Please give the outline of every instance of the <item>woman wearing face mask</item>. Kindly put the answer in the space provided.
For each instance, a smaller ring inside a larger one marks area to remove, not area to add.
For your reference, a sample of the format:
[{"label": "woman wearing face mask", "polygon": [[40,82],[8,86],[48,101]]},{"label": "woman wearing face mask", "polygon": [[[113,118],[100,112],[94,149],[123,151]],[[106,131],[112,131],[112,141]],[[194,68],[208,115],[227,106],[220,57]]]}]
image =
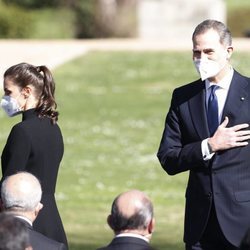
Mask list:
[{"label": "woman wearing face mask", "polygon": [[43,193],[41,202],[44,205],[33,225],[34,229],[49,237],[54,239],[67,245],[67,240],[56,204],[54,194],[56,186],[57,176],[60,162],[62,158],[64,149],[62,135],[60,129],[57,124],[58,117],[57,106],[54,98],[55,86],[51,73],[46,66],[42,66],[36,67],[26,63],[20,63],[9,68],[4,74],[4,95],[1,102],[2,107],[10,117],[22,113],[22,121],[12,128],[1,156],[3,178],[19,171],[27,171],[35,175],[41,182]]}]

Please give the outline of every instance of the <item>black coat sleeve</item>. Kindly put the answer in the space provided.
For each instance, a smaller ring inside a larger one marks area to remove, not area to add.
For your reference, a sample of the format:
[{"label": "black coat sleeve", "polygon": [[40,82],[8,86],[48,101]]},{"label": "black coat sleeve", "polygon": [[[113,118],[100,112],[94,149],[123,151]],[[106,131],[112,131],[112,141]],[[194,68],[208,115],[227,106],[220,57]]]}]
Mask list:
[{"label": "black coat sleeve", "polygon": [[25,170],[27,163],[31,150],[31,141],[29,138],[29,134],[21,127],[16,125],[12,129],[7,140],[5,147],[2,154],[2,172],[3,176],[7,176],[17,172]]}]

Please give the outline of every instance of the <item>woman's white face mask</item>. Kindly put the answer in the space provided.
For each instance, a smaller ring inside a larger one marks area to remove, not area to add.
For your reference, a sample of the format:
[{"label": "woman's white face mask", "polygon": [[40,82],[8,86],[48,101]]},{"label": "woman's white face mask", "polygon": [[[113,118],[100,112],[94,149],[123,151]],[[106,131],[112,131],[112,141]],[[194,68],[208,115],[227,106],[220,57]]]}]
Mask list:
[{"label": "woman's white face mask", "polygon": [[21,107],[19,105],[16,99],[10,96],[6,95],[2,97],[1,104],[0,104],[3,109],[7,114],[10,117],[12,117],[21,113],[22,111]]}]

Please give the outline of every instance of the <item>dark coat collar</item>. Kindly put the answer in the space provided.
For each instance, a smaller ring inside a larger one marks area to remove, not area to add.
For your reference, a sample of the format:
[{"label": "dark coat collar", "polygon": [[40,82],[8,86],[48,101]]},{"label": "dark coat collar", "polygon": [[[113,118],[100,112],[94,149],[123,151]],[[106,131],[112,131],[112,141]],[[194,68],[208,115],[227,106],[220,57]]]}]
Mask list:
[{"label": "dark coat collar", "polygon": [[22,119],[23,121],[29,119],[36,117],[37,117],[37,112],[35,111],[35,107],[34,109],[29,109],[23,112],[22,115]]}]

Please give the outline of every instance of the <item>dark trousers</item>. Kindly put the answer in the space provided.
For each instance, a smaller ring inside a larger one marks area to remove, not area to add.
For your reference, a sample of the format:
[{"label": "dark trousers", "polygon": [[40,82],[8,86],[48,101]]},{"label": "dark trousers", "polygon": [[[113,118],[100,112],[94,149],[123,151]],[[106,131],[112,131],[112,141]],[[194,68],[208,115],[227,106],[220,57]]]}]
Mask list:
[{"label": "dark trousers", "polygon": [[227,240],[223,234],[219,225],[216,214],[214,206],[212,206],[207,226],[204,232],[200,241],[193,245],[190,245],[186,244],[186,250],[236,250],[240,248],[238,248],[234,246],[229,242]]}]

